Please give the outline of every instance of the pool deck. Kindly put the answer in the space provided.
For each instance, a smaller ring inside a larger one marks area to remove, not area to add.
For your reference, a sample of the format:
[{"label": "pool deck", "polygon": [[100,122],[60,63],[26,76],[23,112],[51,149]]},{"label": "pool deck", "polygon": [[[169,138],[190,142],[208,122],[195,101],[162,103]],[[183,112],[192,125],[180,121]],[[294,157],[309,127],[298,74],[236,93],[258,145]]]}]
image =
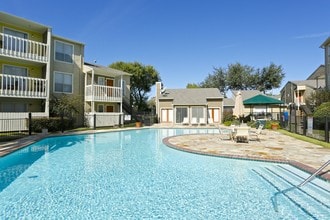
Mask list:
[{"label": "pool deck", "polygon": [[[303,141],[284,135],[277,131],[269,130],[263,130],[259,136],[260,140],[251,140],[247,143],[237,143],[231,140],[224,140],[220,139],[220,135],[216,133],[212,134],[192,134],[173,136],[164,138],[163,143],[172,148],[193,153],[231,158],[246,159],[268,161],[283,163],[288,163],[307,172],[312,173],[330,159],[330,148],[325,148],[321,146]],[[113,129],[109,130],[93,130],[78,132],[66,132],[63,134],[41,135],[43,134],[34,135],[13,141],[4,143],[0,143],[0,157],[33,143],[43,138],[50,136],[75,134],[96,133],[110,131],[118,131],[118,129]],[[330,181],[330,168],[326,167],[321,174],[322,178]],[[154,126],[152,127],[160,128],[160,126]],[[170,127],[173,128],[180,128],[178,127]],[[128,128],[132,129],[136,128]],[[124,130],[128,129],[120,129]]]}]

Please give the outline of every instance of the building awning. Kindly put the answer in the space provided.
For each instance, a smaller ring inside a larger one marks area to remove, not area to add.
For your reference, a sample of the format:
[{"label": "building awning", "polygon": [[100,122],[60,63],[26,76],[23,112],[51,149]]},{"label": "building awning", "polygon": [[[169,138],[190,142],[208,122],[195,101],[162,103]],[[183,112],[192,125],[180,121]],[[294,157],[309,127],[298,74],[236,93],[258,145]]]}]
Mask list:
[{"label": "building awning", "polygon": [[260,94],[248,99],[244,100],[243,103],[245,105],[265,105],[280,104],[284,104],[284,102],[280,100],[264,95]]}]

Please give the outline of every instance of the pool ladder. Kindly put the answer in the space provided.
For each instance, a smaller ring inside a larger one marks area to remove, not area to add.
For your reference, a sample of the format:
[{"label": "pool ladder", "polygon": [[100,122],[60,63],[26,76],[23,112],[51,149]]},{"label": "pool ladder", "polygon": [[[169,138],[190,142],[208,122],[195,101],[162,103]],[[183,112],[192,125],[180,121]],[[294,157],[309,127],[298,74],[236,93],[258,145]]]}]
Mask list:
[{"label": "pool ladder", "polygon": [[327,162],[323,164],[323,165],[307,178],[304,181],[297,185],[275,193],[271,198],[275,211],[278,212],[278,208],[277,201],[276,197],[281,194],[285,194],[285,193],[294,189],[295,189],[299,188],[303,186],[314,179],[322,170],[330,164],[330,160],[327,161]]}]

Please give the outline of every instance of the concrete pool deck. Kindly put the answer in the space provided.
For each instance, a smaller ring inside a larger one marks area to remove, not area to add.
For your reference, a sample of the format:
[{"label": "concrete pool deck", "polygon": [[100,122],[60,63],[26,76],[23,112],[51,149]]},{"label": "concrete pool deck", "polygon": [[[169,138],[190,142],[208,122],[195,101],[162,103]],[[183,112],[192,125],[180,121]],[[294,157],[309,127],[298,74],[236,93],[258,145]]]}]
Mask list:
[{"label": "concrete pool deck", "polygon": [[[194,153],[232,158],[259,160],[289,163],[305,171],[312,173],[330,159],[330,148],[325,148],[321,146],[292,138],[277,131],[267,130],[263,130],[260,136],[259,134],[260,141],[250,140],[249,143],[237,143],[231,140],[221,140],[219,133],[209,134],[192,134],[173,136],[165,138],[163,142],[168,146],[176,149]],[[31,144],[47,136],[39,134],[4,143],[0,143],[0,157]],[[78,132],[66,132],[63,134],[53,134],[48,136],[80,134],[95,133],[111,131],[126,130],[128,129],[113,129],[109,130],[93,130]],[[326,167],[321,176],[329,181],[330,181],[329,167]],[[153,127],[160,128],[158,125]],[[172,128],[181,128],[179,127],[169,127]],[[132,130],[136,128],[128,128]]]}]

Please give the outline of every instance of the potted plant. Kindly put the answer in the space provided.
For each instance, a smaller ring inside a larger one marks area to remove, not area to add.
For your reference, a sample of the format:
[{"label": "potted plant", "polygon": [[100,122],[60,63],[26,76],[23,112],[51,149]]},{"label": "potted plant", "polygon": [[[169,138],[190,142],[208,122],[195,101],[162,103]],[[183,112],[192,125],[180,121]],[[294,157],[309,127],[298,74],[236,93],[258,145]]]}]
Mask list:
[{"label": "potted plant", "polygon": [[273,130],[277,130],[279,127],[279,123],[277,122],[271,122],[271,129]]}]

